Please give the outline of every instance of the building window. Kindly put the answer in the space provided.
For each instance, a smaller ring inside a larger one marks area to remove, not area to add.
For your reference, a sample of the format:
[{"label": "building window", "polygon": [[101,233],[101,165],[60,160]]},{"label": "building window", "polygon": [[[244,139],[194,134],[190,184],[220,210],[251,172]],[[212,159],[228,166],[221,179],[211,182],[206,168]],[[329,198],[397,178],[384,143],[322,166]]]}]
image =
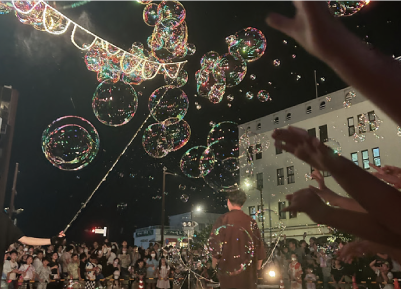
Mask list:
[{"label": "building window", "polygon": [[278,169],[277,170],[277,183],[278,187],[280,185],[284,185],[284,169],[282,168]]},{"label": "building window", "polygon": [[360,114],[360,115],[357,116],[358,120],[359,135],[360,134],[366,133],[366,132],[365,115]]},{"label": "building window", "polygon": [[260,130],[261,128],[261,123],[258,123],[257,126],[257,130]]},{"label": "building window", "polygon": [[368,150],[365,150],[361,152],[362,156],[363,167],[364,169],[368,169],[370,168],[369,161],[369,157]]},{"label": "building window", "polygon": [[283,152],[281,148],[276,147],[276,155],[281,154],[283,153],[281,152]]},{"label": "building window", "polygon": [[247,157],[248,163],[251,163],[253,160],[253,146],[249,146],[248,148],[248,152]]},{"label": "building window", "polygon": [[291,120],[291,113],[288,113],[286,116],[286,120],[288,121]]},{"label": "building window", "polygon": [[276,124],[279,124],[279,117],[275,117],[273,121],[275,125]]},{"label": "building window", "polygon": [[355,96],[356,96],[355,92],[351,91],[350,91],[346,93],[345,98],[345,103],[350,103]]},{"label": "building window", "polygon": [[256,176],[257,182],[257,189],[261,190],[263,187],[263,172],[259,173],[258,172]]},{"label": "building window", "polygon": [[261,159],[262,159],[262,145],[260,144],[256,144],[256,160]]},{"label": "building window", "polygon": [[312,113],[312,109],[311,106],[308,106],[306,109],[306,114],[311,114]]},{"label": "building window", "polygon": [[291,167],[287,167],[287,180],[288,184],[295,183],[294,168],[294,166],[289,166]]},{"label": "building window", "polygon": [[331,176],[330,172],[326,171],[323,171],[323,177],[330,177]]},{"label": "building window", "polygon": [[371,111],[369,112],[368,113],[369,127],[370,131],[374,131],[375,129],[375,123],[374,123],[376,119],[376,116],[374,111]]},{"label": "building window", "polygon": [[308,134],[313,137],[316,137],[316,130],[317,129],[313,128],[308,130]]},{"label": "building window", "polygon": [[[298,217],[297,216],[297,212],[289,212],[289,217],[290,219]],[[289,207],[291,204],[291,202],[289,202]]]},{"label": "building window", "polygon": [[350,117],[347,119],[348,127],[349,136],[353,136],[355,134],[355,130],[354,119],[353,117]]},{"label": "building window", "polygon": [[327,142],[328,140],[328,134],[327,125],[322,125],[324,126],[319,126],[320,140],[322,142]]},{"label": "building window", "polygon": [[286,212],[283,212],[283,209],[286,207],[286,203],[284,202],[280,202],[278,203],[279,219],[286,219]]},{"label": "building window", "polygon": [[377,148],[373,148],[372,150],[373,156],[373,164],[378,167],[380,167],[381,166],[380,151],[378,147]]},{"label": "building window", "polygon": [[325,103],[326,102],[322,101],[319,106],[320,111],[321,110],[325,109]]},{"label": "building window", "polygon": [[359,166],[358,157],[358,153],[356,152],[352,153],[351,154],[351,160],[358,166]]},{"label": "building window", "polygon": [[249,209],[249,216],[255,220],[256,220],[256,210],[255,206],[250,206]]},{"label": "building window", "polygon": [[263,222],[264,213],[261,205],[258,205],[258,222]]}]

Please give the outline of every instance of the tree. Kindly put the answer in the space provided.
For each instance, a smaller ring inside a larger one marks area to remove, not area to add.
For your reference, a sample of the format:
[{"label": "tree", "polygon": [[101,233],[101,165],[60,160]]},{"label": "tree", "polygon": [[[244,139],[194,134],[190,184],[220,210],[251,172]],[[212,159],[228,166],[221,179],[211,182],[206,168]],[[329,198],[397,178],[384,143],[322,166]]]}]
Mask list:
[{"label": "tree", "polygon": [[212,230],[212,225],[207,225],[203,230],[196,232],[195,231],[194,237],[191,243],[191,247],[194,249],[203,248],[207,243]]}]

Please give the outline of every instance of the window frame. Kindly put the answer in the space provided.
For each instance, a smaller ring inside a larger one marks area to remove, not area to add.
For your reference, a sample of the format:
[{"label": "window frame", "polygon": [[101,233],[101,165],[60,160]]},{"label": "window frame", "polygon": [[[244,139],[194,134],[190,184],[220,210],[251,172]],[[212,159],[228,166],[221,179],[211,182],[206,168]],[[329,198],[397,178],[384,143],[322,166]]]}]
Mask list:
[{"label": "window frame", "polygon": [[[373,164],[378,167],[381,167],[381,156],[379,147],[375,147],[375,148],[372,148]],[[378,156],[375,156],[375,152],[376,148],[378,150]],[[379,163],[376,163],[376,161],[377,159]]]},{"label": "window frame", "polygon": [[[295,171],[294,166],[290,166],[288,167],[287,168],[287,184],[291,184],[295,183]],[[292,174],[289,173],[292,172]]]},{"label": "window frame", "polygon": [[[249,216],[255,220],[256,220],[256,207],[254,206],[249,206],[248,208],[249,212]],[[254,209],[254,213],[251,212],[251,209]]]},{"label": "window frame", "polygon": [[[370,131],[374,131],[372,121],[373,123],[376,119],[376,116],[374,111],[371,111],[366,114],[368,114],[369,128]],[[373,116],[373,117],[371,120],[371,116]]]},{"label": "window frame", "polygon": [[[355,133],[356,132],[355,129],[354,117],[351,117],[347,118],[348,131],[349,135],[349,136],[353,136]],[[352,120],[352,125],[350,125],[350,120]]]},{"label": "window frame", "polygon": [[[329,137],[328,136],[328,127],[326,123],[325,125],[319,126],[319,137],[321,138],[319,138],[322,143],[323,141],[323,143],[328,141]],[[325,131],[325,135],[324,133]]]},{"label": "window frame", "polygon": [[[262,145],[260,144],[256,144],[255,147],[256,151],[255,158],[257,160],[262,159],[263,155],[262,152],[263,154],[262,149]],[[260,151],[257,150],[259,149]]]},{"label": "window frame", "polygon": [[285,179],[284,172],[284,168],[281,168],[277,169],[277,186],[284,185],[284,177]]},{"label": "window frame", "polygon": [[[362,165],[363,169],[367,170],[370,169],[369,160],[369,151],[367,150],[363,150],[362,152],[361,150],[362,161]],[[367,154],[367,158],[365,160],[364,156],[364,152],[368,153]],[[367,164],[366,166],[364,165]]]},{"label": "window frame", "polygon": [[275,147],[276,153],[276,155],[282,154],[283,152],[283,150],[281,148]]},{"label": "window frame", "polygon": [[[351,161],[358,166],[359,166],[358,152],[355,152],[351,153]],[[354,160],[353,159],[353,155],[356,155],[356,161]]]},{"label": "window frame", "polygon": [[286,202],[284,201],[280,201],[282,202],[278,202],[278,206],[279,220],[287,219],[287,217],[286,212],[281,211],[286,208]]},{"label": "window frame", "polygon": [[[366,129],[366,127],[364,123],[362,122],[361,122],[360,118],[362,115],[363,114],[359,114],[358,116],[357,114],[358,130],[359,134],[363,134],[367,132]],[[363,129],[364,127],[365,129],[365,130]]]},{"label": "window frame", "polygon": [[257,217],[257,221],[259,222],[263,222],[264,213],[263,213],[262,209],[262,205],[258,205],[258,212],[259,212]]}]

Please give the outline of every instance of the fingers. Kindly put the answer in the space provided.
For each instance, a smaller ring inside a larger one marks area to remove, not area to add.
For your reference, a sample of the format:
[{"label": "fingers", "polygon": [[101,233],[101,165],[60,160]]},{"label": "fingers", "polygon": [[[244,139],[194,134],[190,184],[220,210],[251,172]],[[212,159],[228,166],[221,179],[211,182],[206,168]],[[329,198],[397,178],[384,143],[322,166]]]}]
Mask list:
[{"label": "fingers", "polygon": [[270,13],[266,19],[267,24],[273,28],[274,28],[292,37],[293,32],[294,28],[294,20],[277,13]]},{"label": "fingers", "polygon": [[295,150],[295,146],[289,144],[282,141],[276,140],[274,143],[275,147],[276,147],[291,153],[294,154]]}]

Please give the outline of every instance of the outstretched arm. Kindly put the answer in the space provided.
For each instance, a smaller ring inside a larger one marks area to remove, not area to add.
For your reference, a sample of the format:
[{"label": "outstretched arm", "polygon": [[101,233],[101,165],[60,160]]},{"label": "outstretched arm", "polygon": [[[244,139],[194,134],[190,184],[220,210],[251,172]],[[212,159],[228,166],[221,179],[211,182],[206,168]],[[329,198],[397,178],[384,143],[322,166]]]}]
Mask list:
[{"label": "outstretched arm", "polygon": [[293,38],[310,53],[319,58],[326,63],[347,83],[352,86],[368,98],[392,118],[397,124],[401,125],[401,115],[398,108],[401,106],[401,98],[394,98],[394,95],[401,95],[401,65],[393,59],[375,51],[370,50],[366,44],[365,44],[342,25],[340,21],[332,16],[325,1],[293,1],[294,5],[297,9],[295,17],[292,19],[274,13],[268,16],[267,23],[272,27],[277,29]]},{"label": "outstretched arm", "polygon": [[65,236],[66,235],[62,232],[60,232],[58,236],[59,237],[53,237],[52,239],[48,238],[37,238],[24,236],[19,239],[18,241],[22,243],[22,244],[35,246],[46,245],[54,244],[59,242],[63,240]]}]

